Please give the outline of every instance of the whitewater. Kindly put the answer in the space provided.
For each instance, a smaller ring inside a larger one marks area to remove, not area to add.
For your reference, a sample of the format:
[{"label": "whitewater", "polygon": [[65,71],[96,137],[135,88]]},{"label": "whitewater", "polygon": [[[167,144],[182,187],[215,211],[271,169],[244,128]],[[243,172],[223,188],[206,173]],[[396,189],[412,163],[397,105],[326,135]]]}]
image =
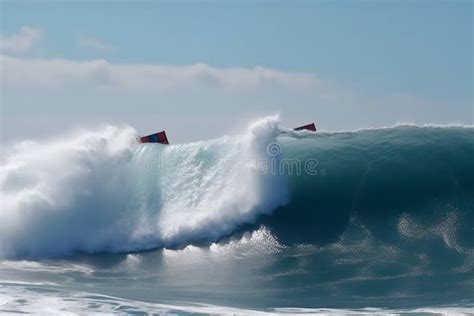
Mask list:
[{"label": "whitewater", "polygon": [[268,314],[295,313],[431,313],[473,313],[474,225],[474,127],[458,125],[399,125],[391,127],[335,132],[296,132],[281,126],[277,115],[253,122],[241,134],[197,142],[167,145],[137,143],[137,130],[128,126],[111,126],[74,132],[53,139],[19,142],[2,150],[0,176],[0,312],[50,313],[131,313],[148,312]]},{"label": "whitewater", "polygon": [[204,142],[164,146],[153,144],[137,144],[137,132],[129,127],[121,128],[109,126],[99,132],[86,132],[72,139],[68,137],[45,143],[24,142],[14,147],[7,155],[1,169],[3,209],[2,213],[0,253],[3,257],[50,256],[69,254],[79,251],[89,252],[110,251],[135,251],[201,240],[215,240],[233,231],[239,224],[252,222],[258,214],[268,213],[286,201],[284,184],[275,177],[262,175],[253,160],[269,157],[266,146],[276,141],[278,130],[275,119],[266,119],[253,125],[246,134],[240,137],[226,137]]}]

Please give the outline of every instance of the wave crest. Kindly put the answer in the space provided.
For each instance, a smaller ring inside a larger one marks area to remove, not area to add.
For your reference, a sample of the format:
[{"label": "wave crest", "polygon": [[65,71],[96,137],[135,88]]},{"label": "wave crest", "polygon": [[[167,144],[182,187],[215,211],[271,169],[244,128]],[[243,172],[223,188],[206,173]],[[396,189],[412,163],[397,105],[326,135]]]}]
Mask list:
[{"label": "wave crest", "polygon": [[286,186],[277,175],[265,175],[254,172],[230,172],[224,165],[230,161],[239,167],[244,163],[246,170],[253,170],[257,168],[252,159],[253,155],[266,155],[267,144],[276,141],[278,117],[271,117],[252,124],[244,135],[200,142],[167,146],[152,144],[136,144],[136,131],[129,127],[120,128],[109,126],[102,130],[67,136],[62,139],[43,143],[23,143],[12,148],[1,167],[2,220],[0,224],[0,257],[53,256],[75,252],[122,251],[142,250],[162,246],[171,246],[194,241],[213,241],[233,231],[239,224],[252,222],[259,214],[269,212],[286,201]]}]

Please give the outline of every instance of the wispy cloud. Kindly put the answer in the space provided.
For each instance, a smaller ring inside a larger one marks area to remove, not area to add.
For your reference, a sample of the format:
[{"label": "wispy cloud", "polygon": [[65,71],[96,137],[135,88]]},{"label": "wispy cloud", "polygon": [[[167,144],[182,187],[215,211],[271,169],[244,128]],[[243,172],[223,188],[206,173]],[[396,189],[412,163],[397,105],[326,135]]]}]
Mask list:
[{"label": "wispy cloud", "polygon": [[53,86],[76,85],[113,86],[136,89],[162,89],[184,87],[216,86],[230,88],[251,88],[269,84],[273,85],[291,87],[307,87],[319,81],[314,74],[284,72],[277,70],[262,67],[246,68],[241,67],[223,68],[218,68],[203,64],[197,64],[178,66],[155,64],[119,64],[111,63],[105,60],[76,61],[65,59],[24,59],[4,55],[0,56],[2,84],[28,86]]},{"label": "wispy cloud", "polygon": [[16,53],[20,53],[30,51],[33,47],[35,43],[39,41],[42,37],[42,31],[38,28],[33,27],[29,26],[22,26],[18,32],[13,34],[7,35],[0,35],[0,50],[5,52]]},{"label": "wispy cloud", "polygon": [[110,52],[114,50],[115,49],[113,46],[109,45],[98,39],[93,37],[80,37],[77,41],[77,46],[80,48],[92,50],[100,52]]}]

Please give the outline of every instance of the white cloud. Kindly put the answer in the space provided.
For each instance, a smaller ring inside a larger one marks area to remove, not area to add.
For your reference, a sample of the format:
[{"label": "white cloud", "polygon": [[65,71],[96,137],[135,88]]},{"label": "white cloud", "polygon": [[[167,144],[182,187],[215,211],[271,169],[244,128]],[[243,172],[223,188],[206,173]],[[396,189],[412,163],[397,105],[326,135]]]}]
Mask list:
[{"label": "white cloud", "polygon": [[77,46],[80,48],[88,49],[93,50],[100,52],[109,52],[114,50],[114,47],[103,42],[95,38],[91,37],[82,37],[77,40]]},{"label": "white cloud", "polygon": [[181,66],[175,66],[155,64],[116,64],[101,60],[78,61],[63,59],[25,59],[2,55],[0,59],[1,66],[0,75],[2,85],[29,86],[50,86],[54,87],[72,85],[114,86],[123,88],[140,89],[163,89],[181,87],[217,86],[231,88],[251,88],[269,84],[290,87],[307,87],[319,81],[315,75],[306,73],[290,73],[262,67],[246,68],[239,67],[225,68],[218,68],[203,64],[197,64]]},{"label": "white cloud", "polygon": [[17,33],[9,35],[0,35],[0,50],[5,52],[18,53],[30,51],[36,42],[38,42],[42,37],[42,32],[40,29],[29,26],[23,26]]}]

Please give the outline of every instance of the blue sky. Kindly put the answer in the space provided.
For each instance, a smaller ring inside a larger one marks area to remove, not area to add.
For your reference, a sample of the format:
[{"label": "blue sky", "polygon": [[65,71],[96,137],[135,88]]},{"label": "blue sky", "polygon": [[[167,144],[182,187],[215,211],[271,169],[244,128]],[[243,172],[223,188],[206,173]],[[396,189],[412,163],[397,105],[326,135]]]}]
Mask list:
[{"label": "blue sky", "polygon": [[[167,128],[181,141],[212,137],[238,130],[241,125],[258,116],[280,112],[285,125],[315,120],[321,128],[331,130],[388,125],[400,122],[473,124],[472,72],[473,5],[470,1],[210,1],[186,2],[117,1],[95,3],[87,1],[65,2],[1,1],[1,27],[2,41],[13,44],[14,34],[29,37],[31,44],[28,49],[2,45],[2,134],[4,139],[54,133],[59,129],[93,125],[102,122],[129,124],[144,132]],[[169,69],[156,68],[148,83],[141,79],[148,76],[146,67],[171,66],[177,68]],[[184,122],[193,132],[174,127]],[[195,64],[203,64],[211,68],[189,69]],[[97,66],[107,79],[97,79]],[[37,38],[34,32],[21,31],[23,26],[38,31]],[[247,72],[227,72],[230,66]],[[64,62],[60,65],[47,63],[59,59]],[[127,69],[115,69],[117,65],[128,65]],[[169,85],[168,78],[180,77]],[[100,60],[106,64],[86,64]],[[93,74],[82,75],[93,67]],[[144,83],[138,90],[136,82]]]}]

